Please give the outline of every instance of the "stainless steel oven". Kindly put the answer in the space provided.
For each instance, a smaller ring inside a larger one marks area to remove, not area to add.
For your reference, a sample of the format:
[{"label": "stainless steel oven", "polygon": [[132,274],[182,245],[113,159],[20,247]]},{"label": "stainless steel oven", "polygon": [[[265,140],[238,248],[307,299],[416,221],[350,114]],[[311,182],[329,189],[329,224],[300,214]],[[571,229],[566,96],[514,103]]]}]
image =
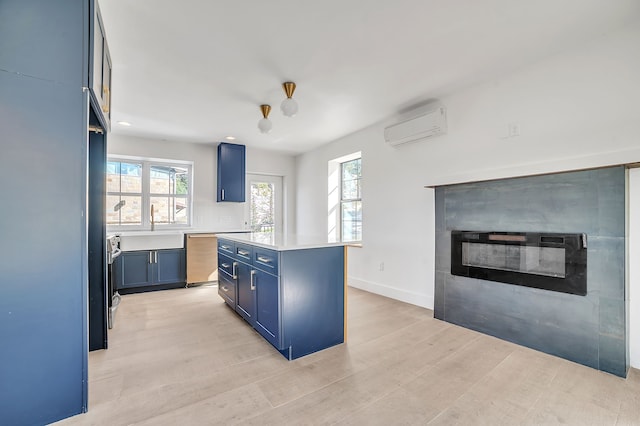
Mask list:
[{"label": "stainless steel oven", "polygon": [[115,288],[114,275],[114,263],[116,258],[121,255],[120,242],[120,237],[117,235],[107,236],[107,274],[108,292],[107,296],[108,302],[108,309],[107,324],[109,329],[113,328],[115,313],[121,300],[121,297]]}]

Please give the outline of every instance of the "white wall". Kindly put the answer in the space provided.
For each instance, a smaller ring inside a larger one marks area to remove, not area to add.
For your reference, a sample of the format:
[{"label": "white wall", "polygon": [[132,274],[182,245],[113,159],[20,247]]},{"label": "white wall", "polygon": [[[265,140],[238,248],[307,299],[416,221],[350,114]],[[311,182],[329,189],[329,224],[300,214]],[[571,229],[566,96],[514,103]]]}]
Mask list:
[{"label": "white wall", "polygon": [[[429,308],[433,308],[434,274],[434,208],[433,191],[422,186],[577,169],[640,161],[640,109],[637,105],[640,94],[640,22],[630,26],[587,43],[569,52],[548,58],[510,75],[445,96],[440,99],[447,108],[449,130],[447,135],[394,149],[385,145],[382,130],[395,119],[375,125],[303,155],[297,157],[297,231],[302,234],[321,234],[327,230],[327,161],[357,151],[362,151],[363,183],[363,248],[349,250],[349,284]],[[509,123],[518,123],[521,133],[519,137],[505,138]],[[380,261],[385,263],[384,271],[379,270]]]},{"label": "white wall", "polygon": [[[194,161],[193,220],[192,228],[215,231],[219,230],[240,229],[244,227],[244,203],[216,203],[217,157],[217,143],[206,144],[180,143],[110,134],[108,138],[108,154],[112,154]],[[288,232],[295,233],[295,158],[291,156],[247,147],[246,168],[248,173],[265,174],[283,176],[283,186],[285,209],[285,221]]]}]

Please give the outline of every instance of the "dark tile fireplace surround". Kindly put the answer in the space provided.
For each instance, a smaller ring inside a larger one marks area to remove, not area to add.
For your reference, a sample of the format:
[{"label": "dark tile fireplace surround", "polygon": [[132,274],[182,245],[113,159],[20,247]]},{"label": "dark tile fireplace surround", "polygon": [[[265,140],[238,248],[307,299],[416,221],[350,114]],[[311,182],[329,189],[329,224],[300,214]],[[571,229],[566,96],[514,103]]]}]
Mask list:
[{"label": "dark tile fireplace surround", "polygon": [[[612,167],[594,170],[436,187],[436,265],[434,317],[623,377],[628,369],[625,311],[625,167]],[[544,270],[528,270],[535,265]]]}]

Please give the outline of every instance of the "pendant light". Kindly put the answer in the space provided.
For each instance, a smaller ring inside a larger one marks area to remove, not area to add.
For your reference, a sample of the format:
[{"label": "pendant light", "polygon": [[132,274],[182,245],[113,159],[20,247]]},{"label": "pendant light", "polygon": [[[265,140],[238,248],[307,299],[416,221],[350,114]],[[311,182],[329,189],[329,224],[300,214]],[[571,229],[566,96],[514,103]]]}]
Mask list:
[{"label": "pendant light", "polygon": [[270,132],[272,128],[272,123],[268,118],[268,116],[271,110],[271,106],[269,105],[264,104],[260,106],[261,111],[263,115],[263,118],[259,120],[258,125],[257,125],[260,131],[265,134]]},{"label": "pendant light", "polygon": [[290,117],[295,116],[298,111],[298,105],[296,101],[292,97],[294,92],[296,88],[296,84],[293,82],[283,82],[283,88],[287,97],[287,98],[282,101],[281,106],[281,110],[285,116]]}]

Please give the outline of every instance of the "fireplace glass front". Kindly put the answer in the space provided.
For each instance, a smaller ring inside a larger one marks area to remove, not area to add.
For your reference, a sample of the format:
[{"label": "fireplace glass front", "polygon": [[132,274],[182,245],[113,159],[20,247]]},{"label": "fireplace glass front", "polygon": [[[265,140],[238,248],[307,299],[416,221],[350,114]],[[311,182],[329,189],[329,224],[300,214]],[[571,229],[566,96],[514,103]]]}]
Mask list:
[{"label": "fireplace glass front", "polygon": [[586,234],[561,234],[494,232],[452,231],[452,274],[463,276],[581,295],[586,295]]}]

